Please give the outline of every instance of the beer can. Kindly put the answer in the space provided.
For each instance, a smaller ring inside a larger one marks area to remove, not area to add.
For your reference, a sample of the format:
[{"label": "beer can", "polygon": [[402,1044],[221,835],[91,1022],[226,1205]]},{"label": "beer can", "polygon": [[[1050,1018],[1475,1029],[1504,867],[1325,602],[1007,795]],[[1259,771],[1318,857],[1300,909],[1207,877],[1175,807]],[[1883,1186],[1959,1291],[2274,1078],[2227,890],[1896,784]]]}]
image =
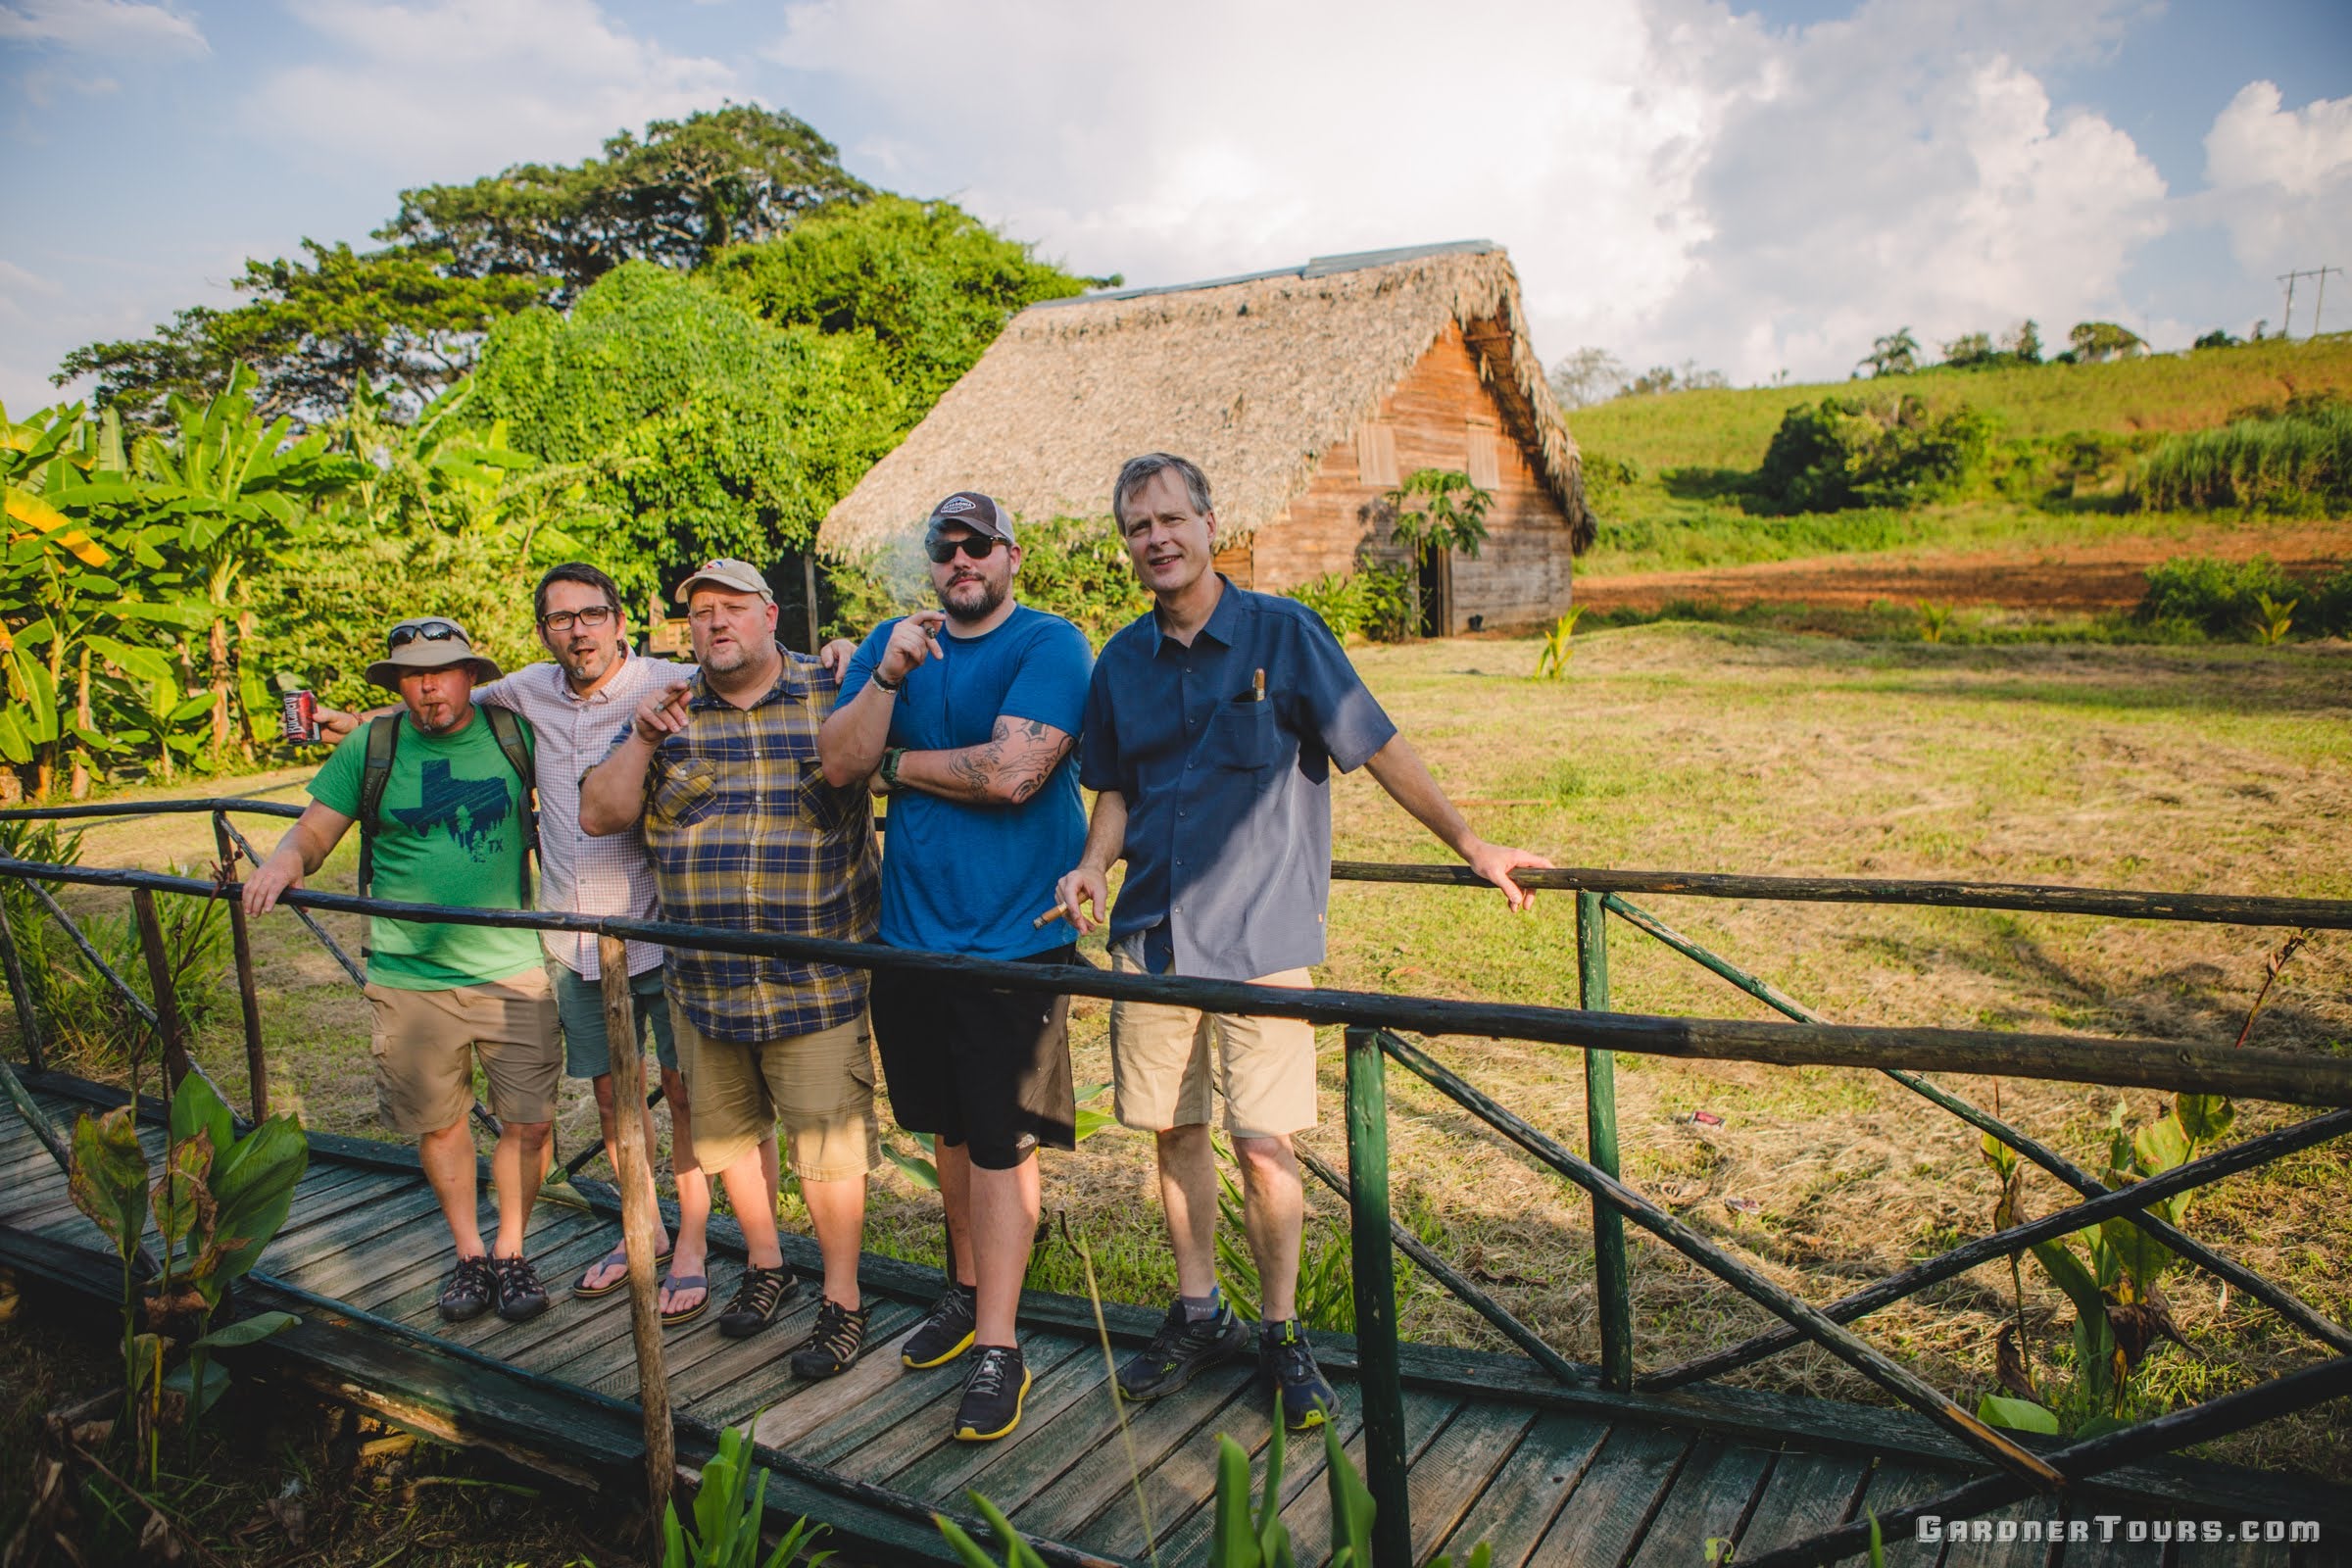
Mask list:
[{"label": "beer can", "polygon": [[318,715],[318,703],[315,693],[308,689],[282,694],[282,733],[286,740],[316,743],[322,737]]}]

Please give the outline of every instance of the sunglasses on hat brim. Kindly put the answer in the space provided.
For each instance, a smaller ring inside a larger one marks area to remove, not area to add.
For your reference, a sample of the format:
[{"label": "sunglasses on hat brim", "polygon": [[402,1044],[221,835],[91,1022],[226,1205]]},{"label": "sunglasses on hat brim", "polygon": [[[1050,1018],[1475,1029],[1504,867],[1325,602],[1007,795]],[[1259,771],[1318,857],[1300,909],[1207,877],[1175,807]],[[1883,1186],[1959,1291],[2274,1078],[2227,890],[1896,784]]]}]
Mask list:
[{"label": "sunglasses on hat brim", "polygon": [[427,618],[415,621],[405,621],[395,625],[387,635],[387,650],[395,652],[411,643],[421,639],[427,641],[467,640],[463,630],[454,623],[444,619]]}]

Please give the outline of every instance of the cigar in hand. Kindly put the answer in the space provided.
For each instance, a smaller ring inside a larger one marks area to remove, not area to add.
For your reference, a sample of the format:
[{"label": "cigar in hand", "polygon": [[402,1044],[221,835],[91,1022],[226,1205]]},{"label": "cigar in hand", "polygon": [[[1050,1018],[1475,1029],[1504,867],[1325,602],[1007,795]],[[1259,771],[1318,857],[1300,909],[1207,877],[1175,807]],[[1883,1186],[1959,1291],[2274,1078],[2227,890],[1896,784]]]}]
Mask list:
[{"label": "cigar in hand", "polygon": [[1068,918],[1070,913],[1063,906],[1057,904],[1036,917],[1033,923],[1033,930],[1040,930],[1056,920]]}]

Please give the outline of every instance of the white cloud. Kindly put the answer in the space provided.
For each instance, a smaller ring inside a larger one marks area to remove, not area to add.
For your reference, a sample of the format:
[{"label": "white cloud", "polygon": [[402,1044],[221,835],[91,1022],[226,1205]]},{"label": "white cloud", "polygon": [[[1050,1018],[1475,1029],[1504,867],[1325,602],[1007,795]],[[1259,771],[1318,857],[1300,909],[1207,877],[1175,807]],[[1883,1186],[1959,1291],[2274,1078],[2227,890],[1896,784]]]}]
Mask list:
[{"label": "white cloud", "polygon": [[473,177],[514,161],[575,160],[592,154],[614,129],[715,106],[723,97],[745,95],[733,69],[713,59],[673,54],[623,29],[589,0],[422,0],[416,4],[374,5],[359,0],[310,0],[298,18],[329,46],[322,55],[267,77],[241,107],[248,127],[276,139],[287,125],[302,126],[301,144],[315,156],[367,159],[404,183]]},{"label": "white cloud", "polygon": [[844,78],[876,112],[868,147],[906,186],[944,192],[1078,268],[1157,283],[1281,265],[1313,255],[1482,234],[1508,245],[1526,285],[1541,352],[1601,342],[1642,363],[1696,358],[1741,378],[1843,372],[1874,335],[1908,322],[1924,337],[2118,311],[2117,285],[2134,247],[2163,224],[2163,182],[2126,135],[2097,117],[2056,112],[2034,72],[2110,49],[2132,12],[2129,3],[2054,8],[2020,0],[1872,0],[1848,19],[1783,33],[1709,0],[1459,0],[1442,15],[1396,0],[1279,5],[1208,0],[1172,28],[1159,14],[1053,4],[948,9],[913,0],[800,0],[765,55],[785,67]]},{"label": "white cloud", "polygon": [[0,5],[0,43],[47,45],[76,52],[122,54],[205,55],[211,48],[197,23],[169,4],[140,3],[136,0],[19,0],[16,4]]},{"label": "white cloud", "polygon": [[[2222,224],[2234,258],[2250,276],[2267,283],[2275,273],[2352,261],[2352,98],[2316,101],[2297,111],[2284,110],[2279,88],[2268,80],[2248,83],[2218,116],[2205,140],[2207,189],[2182,205],[2190,218]],[[2317,295],[2299,296],[2295,320],[2288,328],[2308,327]],[[2327,326],[2340,329],[2347,318],[2330,311]],[[2339,279],[2339,298],[2352,295]]]}]

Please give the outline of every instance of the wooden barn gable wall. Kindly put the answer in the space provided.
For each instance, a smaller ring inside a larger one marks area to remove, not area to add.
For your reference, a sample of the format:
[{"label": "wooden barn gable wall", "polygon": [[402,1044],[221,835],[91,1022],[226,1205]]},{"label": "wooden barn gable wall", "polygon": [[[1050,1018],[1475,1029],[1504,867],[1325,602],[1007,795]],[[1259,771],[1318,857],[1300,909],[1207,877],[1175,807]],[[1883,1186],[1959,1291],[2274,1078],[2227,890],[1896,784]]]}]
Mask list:
[{"label": "wooden barn gable wall", "polygon": [[[1463,631],[1474,614],[1489,628],[1547,623],[1569,604],[1571,564],[1568,519],[1530,463],[1509,413],[1491,386],[1480,379],[1477,358],[1456,326],[1451,326],[1383,402],[1376,417],[1392,432],[1398,478],[1421,468],[1466,469],[1472,421],[1486,425],[1494,450],[1497,484],[1487,519],[1488,541],[1480,559],[1453,561],[1453,631]],[[1309,487],[1282,514],[1257,530],[1247,548],[1221,556],[1219,565],[1260,591],[1278,592],[1328,572],[1349,572],[1374,532],[1372,508],[1390,484],[1367,482],[1361,471],[1356,442],[1351,439],[1326,449]],[[1379,542],[1366,552],[1375,560],[1401,560],[1395,548]],[[1505,368],[1495,365],[1494,376],[1507,382]]]}]

